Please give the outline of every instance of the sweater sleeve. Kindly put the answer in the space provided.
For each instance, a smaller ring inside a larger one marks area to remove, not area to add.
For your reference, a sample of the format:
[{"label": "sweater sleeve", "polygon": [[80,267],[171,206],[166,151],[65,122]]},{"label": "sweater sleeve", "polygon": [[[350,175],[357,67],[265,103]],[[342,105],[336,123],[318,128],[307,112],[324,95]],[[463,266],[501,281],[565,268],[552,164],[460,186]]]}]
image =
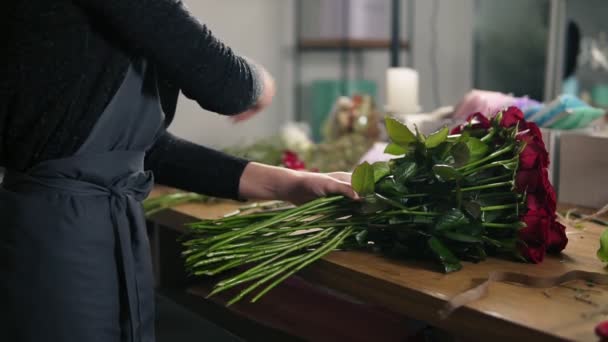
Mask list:
[{"label": "sweater sleeve", "polygon": [[124,42],[140,50],[143,55],[164,70],[173,80],[187,97],[198,102],[201,107],[217,113],[230,115],[242,112],[250,108],[258,99],[262,91],[262,82],[254,64],[239,56],[215,37],[210,30],[191,15],[181,0],[73,0],[75,4],[79,5],[93,17],[107,22]]},{"label": "sweater sleeve", "polygon": [[238,199],[239,195],[239,181],[248,161],[225,154],[178,138],[165,130],[162,135],[157,139],[153,147],[148,151],[145,162],[146,169],[153,171],[157,183],[185,190],[223,198]]}]

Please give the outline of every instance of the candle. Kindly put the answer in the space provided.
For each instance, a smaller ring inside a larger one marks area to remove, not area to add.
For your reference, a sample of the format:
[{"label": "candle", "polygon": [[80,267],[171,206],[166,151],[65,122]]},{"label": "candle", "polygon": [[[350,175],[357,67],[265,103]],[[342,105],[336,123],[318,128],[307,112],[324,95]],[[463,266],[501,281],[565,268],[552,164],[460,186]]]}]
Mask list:
[{"label": "candle", "polygon": [[389,68],[387,71],[387,109],[391,112],[399,114],[404,114],[417,113],[420,109],[418,101],[418,74],[415,70],[407,68],[397,67],[395,68]]}]

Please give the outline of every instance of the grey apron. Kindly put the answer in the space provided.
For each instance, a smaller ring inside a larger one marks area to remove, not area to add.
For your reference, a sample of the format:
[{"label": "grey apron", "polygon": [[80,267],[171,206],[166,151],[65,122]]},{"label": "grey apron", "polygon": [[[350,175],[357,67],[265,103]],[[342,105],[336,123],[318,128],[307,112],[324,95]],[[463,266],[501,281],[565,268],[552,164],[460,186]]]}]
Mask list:
[{"label": "grey apron", "polygon": [[145,62],[133,62],[121,86],[106,108],[86,141],[72,157],[42,162],[23,174],[8,170],[0,191],[0,336],[8,336],[8,341],[154,341],[154,304],[153,281],[148,240],[141,202],[153,187],[152,173],[143,170],[144,156],[161,130],[164,120],[153,71],[147,70]]}]

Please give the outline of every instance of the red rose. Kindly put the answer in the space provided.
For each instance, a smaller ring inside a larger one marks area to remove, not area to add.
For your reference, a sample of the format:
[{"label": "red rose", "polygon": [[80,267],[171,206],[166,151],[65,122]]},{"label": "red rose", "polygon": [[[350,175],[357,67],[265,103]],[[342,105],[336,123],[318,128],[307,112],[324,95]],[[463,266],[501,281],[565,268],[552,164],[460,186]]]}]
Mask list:
[{"label": "red rose", "polygon": [[491,126],[490,120],[480,112],[478,112],[469,115],[466,120],[466,123],[456,127],[452,129],[451,134],[460,134],[465,128],[469,127],[472,129],[489,129]]},{"label": "red rose", "polygon": [[517,192],[522,193],[526,193],[528,198],[534,203],[528,206],[530,206],[546,208],[548,212],[554,213],[556,209],[556,195],[553,187],[549,181],[548,176],[548,171],[545,169],[530,169],[528,170],[519,170],[516,176],[515,185]]},{"label": "red rose", "polygon": [[287,150],[283,152],[282,159],[282,165],[287,168],[295,170],[305,170],[306,168],[304,162],[300,160],[298,156],[295,152],[288,150]]},{"label": "red rose", "polygon": [[529,134],[522,135],[518,135],[517,139],[524,142],[526,144],[523,150],[520,154],[520,163],[519,167],[523,169],[542,168],[548,167],[549,163],[549,157],[544,144],[541,138],[538,138]]},{"label": "red rose", "polygon": [[537,263],[542,262],[547,248],[547,244],[550,228],[553,221],[551,215],[543,208],[538,209],[531,209],[520,219],[527,225],[519,231],[519,238],[523,243],[520,250],[524,256],[530,261]]},{"label": "red rose", "polygon": [[543,185],[543,179],[542,181],[543,174],[542,170],[536,169],[519,169],[516,175],[515,182],[515,187],[518,192],[523,193],[534,193],[538,191],[536,190],[542,189]]},{"label": "red rose", "polygon": [[566,228],[561,223],[557,222],[554,218],[551,226],[549,232],[547,240],[547,252],[554,253],[558,253],[562,251],[566,247],[568,240],[566,233]]},{"label": "red rose", "polygon": [[522,255],[525,259],[534,263],[541,263],[543,260],[546,253],[546,247],[543,245],[525,245],[520,248],[520,251]]},{"label": "red rose", "polygon": [[534,123],[527,123],[524,119],[521,122],[521,127],[526,128],[517,135],[516,139],[523,142],[526,144],[523,150],[519,156],[520,168],[529,169],[539,167],[545,168],[549,166],[549,153],[548,153],[540,131]]},{"label": "red rose", "polygon": [[543,206],[543,198],[539,198],[538,194],[534,193],[528,193],[526,196],[526,204],[527,210],[540,210]]},{"label": "red rose", "polygon": [[519,108],[512,106],[506,109],[506,110],[502,112],[502,118],[500,124],[503,127],[510,127],[514,126],[524,119],[524,115]]},{"label": "red rose", "polygon": [[524,120],[520,122],[520,131],[528,131],[528,134],[534,137],[540,138],[541,143],[542,141],[544,146],[544,142],[542,138],[542,133],[540,129],[534,122],[529,122]]},{"label": "red rose", "polygon": [[545,168],[542,172],[541,177],[542,194],[544,194],[544,199],[546,203],[546,207],[553,213],[557,210],[556,209],[557,200],[555,191],[548,178],[548,172]]}]

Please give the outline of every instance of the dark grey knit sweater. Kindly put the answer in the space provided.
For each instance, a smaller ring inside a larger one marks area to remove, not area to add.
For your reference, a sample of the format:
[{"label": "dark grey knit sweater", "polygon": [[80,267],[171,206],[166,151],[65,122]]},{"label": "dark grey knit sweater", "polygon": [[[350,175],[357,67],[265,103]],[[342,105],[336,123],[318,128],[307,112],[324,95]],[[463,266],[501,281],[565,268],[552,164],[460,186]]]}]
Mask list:
[{"label": "dark grey knit sweater", "polygon": [[[159,89],[168,124],[173,117],[179,91],[198,102],[203,108],[222,114],[235,114],[250,108],[259,96],[261,88],[254,68],[213,36],[211,32],[191,15],[180,0],[21,0],[7,1],[0,6],[0,40],[2,47],[0,54],[0,166],[23,171],[41,161],[68,156],[74,153],[87,137],[95,122],[122,82],[131,58],[143,57],[152,62],[159,71]],[[236,197],[239,179],[246,162],[179,139],[166,132],[147,155],[147,167],[153,170],[158,182],[218,196]]]}]

